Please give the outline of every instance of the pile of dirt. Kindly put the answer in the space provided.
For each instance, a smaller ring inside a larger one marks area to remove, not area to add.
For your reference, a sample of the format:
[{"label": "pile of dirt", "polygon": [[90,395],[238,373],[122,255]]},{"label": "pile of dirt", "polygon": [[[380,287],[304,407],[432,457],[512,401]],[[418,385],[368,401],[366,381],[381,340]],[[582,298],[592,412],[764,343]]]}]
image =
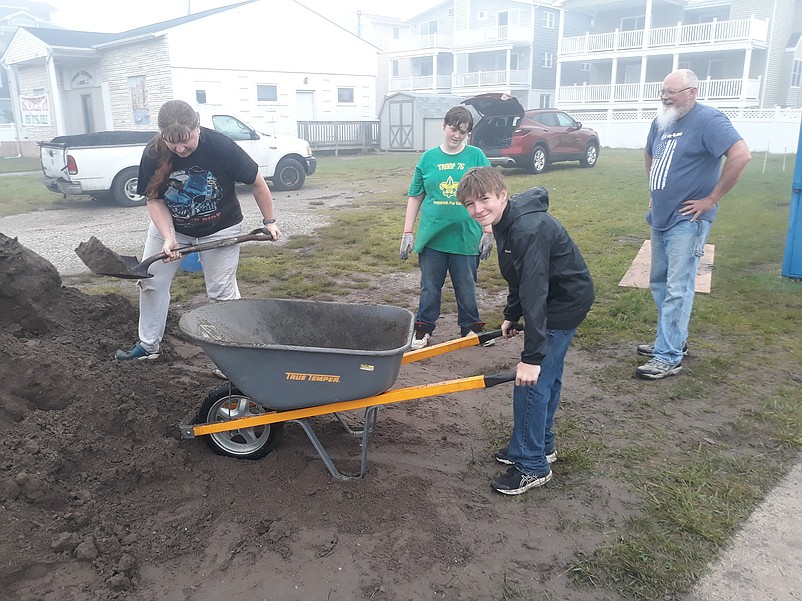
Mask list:
[{"label": "pile of dirt", "polygon": [[[598,523],[631,516],[627,488],[603,479],[546,494],[531,504],[501,498],[491,491],[487,481],[499,472],[482,433],[492,424],[510,425],[509,385],[383,407],[370,443],[369,472],[364,479],[345,482],[333,479],[298,426],[286,426],[280,447],[259,462],[215,456],[201,441],[181,441],[178,426],[220,382],[211,375],[212,362],[175,327],[180,307],[173,307],[160,360],[120,364],[111,359],[116,348],[129,348],[136,336],[137,308],[119,295],[90,296],[63,284],[52,264],[0,233],[0,530],[0,591],[4,600],[69,601],[176,599],[199,601],[238,597],[253,599],[497,599],[508,590],[535,592],[546,582],[557,598],[594,599],[594,592],[569,591],[564,567],[579,553],[591,553],[609,534],[592,528],[560,533],[560,523]],[[509,341],[489,349],[471,348],[403,367],[399,385],[423,384],[512,368],[521,349]],[[350,436],[328,415],[310,421],[340,470],[357,471],[360,438]],[[451,315],[438,330],[436,341],[445,341],[456,326]],[[571,480],[557,466],[556,487]],[[593,386],[584,380],[583,397],[593,396]],[[568,385],[565,404],[573,402]]]}]

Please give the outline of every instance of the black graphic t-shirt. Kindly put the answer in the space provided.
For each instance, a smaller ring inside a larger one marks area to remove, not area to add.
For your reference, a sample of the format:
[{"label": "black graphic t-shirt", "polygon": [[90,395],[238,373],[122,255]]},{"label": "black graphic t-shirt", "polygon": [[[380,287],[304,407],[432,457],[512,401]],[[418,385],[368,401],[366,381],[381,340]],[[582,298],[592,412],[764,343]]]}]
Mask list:
[{"label": "black graphic t-shirt", "polygon": [[[159,198],[164,199],[173,218],[176,232],[195,237],[203,237],[241,222],[243,217],[239,201],[235,192],[235,183],[252,184],[258,175],[258,165],[233,140],[218,132],[201,127],[199,147],[185,159],[174,155],[171,174],[160,190]],[[151,157],[143,156],[139,170],[137,193],[144,194],[150,180],[157,168],[157,162]]]}]

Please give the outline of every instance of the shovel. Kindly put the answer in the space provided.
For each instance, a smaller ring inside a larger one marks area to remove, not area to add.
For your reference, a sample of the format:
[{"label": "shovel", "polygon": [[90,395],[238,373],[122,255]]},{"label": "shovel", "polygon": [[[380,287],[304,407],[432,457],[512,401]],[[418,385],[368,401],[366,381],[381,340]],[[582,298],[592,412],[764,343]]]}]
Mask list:
[{"label": "shovel", "polygon": [[[135,256],[122,256],[109,249],[93,236],[86,242],[81,242],[75,250],[79,257],[94,274],[127,279],[143,279],[153,277],[148,271],[150,265],[155,262],[167,258],[167,254],[163,252],[145,259],[140,263]],[[273,240],[269,231],[263,228],[258,228],[247,234],[194,245],[181,247],[175,250],[182,256],[203,251],[231,246],[249,241],[269,241]]]}]

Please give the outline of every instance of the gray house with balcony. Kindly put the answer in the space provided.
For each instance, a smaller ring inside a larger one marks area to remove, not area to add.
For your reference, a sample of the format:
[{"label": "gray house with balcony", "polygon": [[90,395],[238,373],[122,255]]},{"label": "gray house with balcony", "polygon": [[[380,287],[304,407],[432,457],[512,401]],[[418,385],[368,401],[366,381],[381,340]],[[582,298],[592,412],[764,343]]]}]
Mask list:
[{"label": "gray house with balcony", "polygon": [[529,0],[447,0],[408,20],[400,35],[386,44],[390,75],[388,92],[445,93],[466,97],[486,92],[504,92],[518,97],[525,106],[542,107],[552,106],[556,80],[556,58],[561,12],[552,0],[533,2]]},{"label": "gray house with balcony", "polygon": [[406,21],[398,36],[387,43],[389,93],[446,93],[467,97],[486,92],[502,92],[517,96],[527,108],[555,106],[573,112],[606,111],[636,112],[655,108],[664,76],[680,66],[693,69],[700,77],[699,100],[723,109],[771,108],[777,106],[802,107],[802,0],[547,0],[447,0]]},{"label": "gray house with balcony", "polygon": [[605,110],[636,111],[655,108],[664,76],[678,68],[690,68],[700,77],[698,100],[722,109],[740,109],[781,106],[800,106],[799,86],[802,69],[798,54],[800,19],[799,2],[791,0],[590,0],[562,0],[560,5],[565,14],[557,58],[556,104],[567,111]]}]

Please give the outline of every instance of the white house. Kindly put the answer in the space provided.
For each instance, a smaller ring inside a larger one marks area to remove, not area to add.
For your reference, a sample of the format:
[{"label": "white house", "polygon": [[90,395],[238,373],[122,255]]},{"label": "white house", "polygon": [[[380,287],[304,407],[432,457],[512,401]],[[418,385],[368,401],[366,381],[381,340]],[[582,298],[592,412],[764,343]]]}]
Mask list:
[{"label": "white house", "polygon": [[14,107],[21,140],[39,141],[58,135],[117,129],[155,129],[158,109],[167,99],[183,99],[196,106],[224,107],[263,131],[296,135],[298,120],[373,120],[376,115],[376,64],[378,48],[292,0],[251,0],[115,34],[19,27],[1,59],[11,72],[12,96],[20,98]]}]

